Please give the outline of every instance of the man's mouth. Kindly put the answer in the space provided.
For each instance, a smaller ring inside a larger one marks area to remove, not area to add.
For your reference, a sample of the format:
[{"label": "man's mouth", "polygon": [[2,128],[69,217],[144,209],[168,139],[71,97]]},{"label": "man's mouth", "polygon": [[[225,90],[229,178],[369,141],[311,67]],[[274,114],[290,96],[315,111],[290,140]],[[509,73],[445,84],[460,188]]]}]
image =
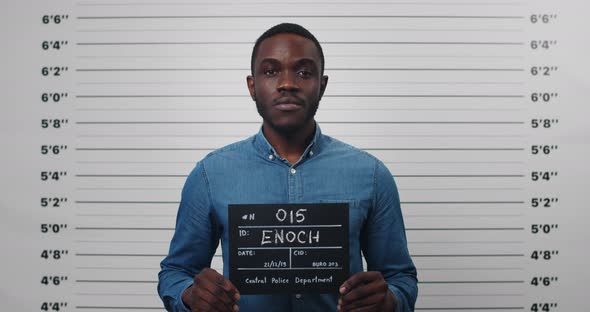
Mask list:
[{"label": "man's mouth", "polygon": [[298,99],[294,98],[282,98],[275,102],[275,108],[282,111],[291,111],[300,109],[302,106],[302,101]]}]

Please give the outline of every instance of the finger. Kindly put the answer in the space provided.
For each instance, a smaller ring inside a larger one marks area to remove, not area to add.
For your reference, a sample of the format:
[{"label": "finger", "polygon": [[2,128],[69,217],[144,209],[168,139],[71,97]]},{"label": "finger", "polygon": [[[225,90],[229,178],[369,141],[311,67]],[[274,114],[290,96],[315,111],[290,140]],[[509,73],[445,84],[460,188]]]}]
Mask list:
[{"label": "finger", "polygon": [[[222,275],[220,279],[214,276],[209,276],[205,275],[197,278],[196,287],[200,290],[205,291],[211,295],[204,295],[207,299],[210,304],[218,306],[222,305],[228,309],[232,310],[234,305],[236,304],[234,299],[230,296],[222,286],[224,282]],[[216,278],[216,280],[211,280],[211,278]]]},{"label": "finger", "polygon": [[344,295],[351,290],[361,284],[367,283],[375,279],[382,278],[381,272],[360,272],[355,274],[348,279],[340,286],[339,290],[341,295]]},{"label": "finger", "polygon": [[203,277],[209,281],[213,282],[218,285],[227,292],[229,297],[235,301],[239,299],[239,292],[232,282],[227,279],[216,271],[209,268],[207,268],[202,271]]},{"label": "finger", "polygon": [[364,298],[369,297],[375,294],[384,294],[388,290],[388,286],[386,282],[382,280],[374,280],[369,283],[365,284],[358,285],[354,288],[349,291],[341,297],[343,304],[347,304],[347,303],[363,299]]},{"label": "finger", "polygon": [[215,298],[216,297],[205,289],[199,288],[195,292],[197,299],[193,307],[191,307],[193,311],[210,311],[223,312],[232,311],[228,309],[228,308]]},{"label": "finger", "polygon": [[207,280],[213,281],[229,292],[232,293],[239,293],[239,292],[232,282],[227,279],[216,271],[212,269],[208,268],[207,268],[202,271],[203,275],[207,278]]},{"label": "finger", "polygon": [[235,301],[237,301],[240,299],[240,295],[238,290],[232,282],[228,279],[225,279],[225,277],[221,286],[223,288],[230,298],[231,298]]},{"label": "finger", "polygon": [[382,306],[385,302],[385,294],[381,293],[375,293],[370,295],[353,301],[347,302],[343,302],[341,301],[340,305],[342,311],[351,311],[357,309],[368,307],[377,306],[377,307]]}]

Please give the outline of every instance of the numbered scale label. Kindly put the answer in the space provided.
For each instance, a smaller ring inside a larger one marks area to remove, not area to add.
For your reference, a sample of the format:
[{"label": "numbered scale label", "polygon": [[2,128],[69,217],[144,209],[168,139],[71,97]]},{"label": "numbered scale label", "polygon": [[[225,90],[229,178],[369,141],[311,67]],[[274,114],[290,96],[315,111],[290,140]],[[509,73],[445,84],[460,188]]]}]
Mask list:
[{"label": "numbered scale label", "polygon": [[272,204],[250,205],[229,205],[229,269],[230,279],[242,294],[297,293],[318,293],[337,292],[340,285],[348,278],[349,272],[349,208],[347,203],[337,203],[335,204]]}]

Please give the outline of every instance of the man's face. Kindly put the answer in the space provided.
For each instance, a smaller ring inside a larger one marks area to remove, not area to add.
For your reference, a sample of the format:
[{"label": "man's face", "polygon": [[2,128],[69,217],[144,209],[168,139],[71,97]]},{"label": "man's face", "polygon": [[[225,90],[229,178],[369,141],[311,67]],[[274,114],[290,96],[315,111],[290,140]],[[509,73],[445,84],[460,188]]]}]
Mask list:
[{"label": "man's face", "polygon": [[328,76],[321,76],[321,61],[318,49],[311,40],[295,34],[287,33],[281,33],[265,39],[259,46],[254,64],[254,76],[247,76],[247,82],[250,93],[264,122],[264,127],[270,127],[280,133],[287,134],[293,134],[302,129],[314,125],[313,119],[327,84]]}]

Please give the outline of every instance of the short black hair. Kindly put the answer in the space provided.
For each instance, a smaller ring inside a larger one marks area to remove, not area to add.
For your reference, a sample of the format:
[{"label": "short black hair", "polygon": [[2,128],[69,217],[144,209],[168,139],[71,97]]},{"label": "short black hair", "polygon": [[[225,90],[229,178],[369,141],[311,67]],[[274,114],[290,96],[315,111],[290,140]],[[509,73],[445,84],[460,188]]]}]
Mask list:
[{"label": "short black hair", "polygon": [[315,45],[319,52],[320,58],[320,70],[322,76],[324,72],[324,66],[325,62],[322,48],[319,42],[314,35],[302,26],[297,24],[291,23],[282,23],[272,27],[264,32],[256,41],[252,51],[251,62],[251,72],[254,76],[254,65],[257,54],[258,47],[264,40],[275,35],[283,33],[290,33],[298,35],[308,39],[312,41]]}]

